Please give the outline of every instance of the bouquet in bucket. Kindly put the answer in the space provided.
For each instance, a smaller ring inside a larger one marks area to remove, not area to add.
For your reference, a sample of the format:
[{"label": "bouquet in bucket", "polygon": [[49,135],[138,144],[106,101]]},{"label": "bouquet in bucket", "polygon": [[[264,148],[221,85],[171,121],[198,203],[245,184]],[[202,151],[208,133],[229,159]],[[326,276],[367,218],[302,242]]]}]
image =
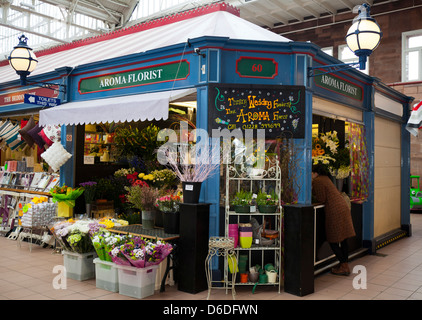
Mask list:
[{"label": "bouquet in bucket", "polygon": [[116,246],[120,246],[122,244],[126,241],[126,235],[115,234],[110,232],[106,230],[100,230],[92,236],[91,240],[95,250],[100,260],[107,261],[112,261],[110,253],[112,249]]},{"label": "bouquet in bucket", "polygon": [[117,264],[133,266],[139,268],[143,268],[159,264],[172,252],[172,245],[163,241],[158,240],[156,241],[136,236],[130,236],[124,243],[113,248],[110,253],[113,262]]},{"label": "bouquet in bucket", "polygon": [[95,250],[92,242],[91,237],[101,229],[105,227],[105,225],[101,224],[96,220],[86,219],[88,220],[76,220],[70,219],[65,221],[59,222],[55,224],[50,228],[55,237],[61,245],[64,250],[77,253],[87,253],[92,252]]},{"label": "bouquet in bucket", "polygon": [[182,200],[180,196],[176,194],[168,194],[157,198],[156,202],[156,206],[160,211],[165,212],[178,212],[179,210],[179,204]]}]

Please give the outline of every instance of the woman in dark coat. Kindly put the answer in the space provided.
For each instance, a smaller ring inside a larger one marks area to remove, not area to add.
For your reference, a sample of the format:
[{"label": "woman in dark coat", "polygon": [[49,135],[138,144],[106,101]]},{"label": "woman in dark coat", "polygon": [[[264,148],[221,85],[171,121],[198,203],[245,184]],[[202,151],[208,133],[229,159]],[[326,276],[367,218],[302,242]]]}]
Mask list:
[{"label": "woman in dark coat", "polygon": [[353,226],[350,209],[346,201],[343,196],[336,187],[328,176],[325,167],[318,165],[312,166],[312,192],[317,202],[325,204],[325,222],[326,238],[340,263],[338,267],[333,268],[330,272],[340,275],[349,275],[350,273],[348,262],[348,250],[347,239],[356,235]]}]

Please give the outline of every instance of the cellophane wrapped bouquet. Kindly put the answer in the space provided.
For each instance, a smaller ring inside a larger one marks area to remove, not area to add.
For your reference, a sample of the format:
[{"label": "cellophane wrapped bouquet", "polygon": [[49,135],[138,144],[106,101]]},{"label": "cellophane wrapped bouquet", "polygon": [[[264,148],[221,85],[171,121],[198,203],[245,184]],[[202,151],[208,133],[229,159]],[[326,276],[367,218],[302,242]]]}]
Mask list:
[{"label": "cellophane wrapped bouquet", "polygon": [[133,266],[139,268],[143,268],[159,264],[172,252],[172,245],[163,241],[158,240],[146,239],[141,237],[129,235],[124,243],[114,246],[110,253],[113,262],[120,265]]},{"label": "cellophane wrapped bouquet", "polygon": [[92,236],[98,232],[101,228],[105,228],[105,225],[100,223],[98,220],[88,219],[80,220],[68,219],[68,220],[56,223],[51,227],[51,231],[54,233],[55,237],[60,243],[64,250],[81,254],[84,253],[94,252],[94,248],[91,239]]},{"label": "cellophane wrapped bouquet", "polygon": [[92,243],[97,254],[100,260],[112,262],[112,259],[110,253],[112,249],[116,246],[120,246],[121,244],[125,243],[127,239],[127,235],[115,234],[103,229],[95,233],[92,237]]}]

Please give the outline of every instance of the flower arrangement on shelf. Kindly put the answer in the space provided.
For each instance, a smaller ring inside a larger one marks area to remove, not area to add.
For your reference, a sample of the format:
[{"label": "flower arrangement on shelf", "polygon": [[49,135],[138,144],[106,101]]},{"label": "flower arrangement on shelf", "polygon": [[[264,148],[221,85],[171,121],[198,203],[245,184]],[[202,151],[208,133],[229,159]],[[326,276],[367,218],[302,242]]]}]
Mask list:
[{"label": "flower arrangement on shelf", "polygon": [[170,254],[173,248],[171,244],[158,240],[145,239],[141,237],[128,235],[123,244],[115,245],[110,253],[113,262],[122,265],[130,265],[139,268],[143,268],[159,264]]},{"label": "flower arrangement on shelf", "polygon": [[168,194],[161,197],[157,198],[156,203],[156,207],[161,211],[166,213],[167,212],[178,212],[179,210],[179,204],[182,200],[180,196],[176,194],[176,195],[172,194]]},{"label": "flower arrangement on shelf", "polygon": [[128,192],[126,195],[127,201],[129,202],[137,209],[145,211],[153,211],[155,208],[156,199],[158,198],[159,194],[159,189],[145,185],[133,185],[125,188]]},{"label": "flower arrangement on shelf", "polygon": [[245,190],[240,190],[235,194],[233,199],[229,203],[233,206],[250,206],[252,202],[252,198],[253,196],[252,192],[244,191]]},{"label": "flower arrangement on shelf", "polygon": [[97,182],[93,181],[86,181],[88,182],[83,182],[78,185],[84,189],[84,191],[85,203],[89,204],[93,202],[95,198],[95,195]]},{"label": "flower arrangement on shelf", "polygon": [[322,133],[318,135],[314,135],[312,141],[312,155],[313,165],[323,164],[327,170],[334,178],[339,179],[347,178],[350,173],[350,154],[349,149],[347,146],[344,148],[339,148],[339,141],[336,130],[332,132]]},{"label": "flower arrangement on shelf", "polygon": [[265,193],[267,192],[261,191],[259,192],[256,199],[259,212],[264,213],[275,213],[277,210],[277,206],[279,203],[277,194],[273,189],[270,194]]},{"label": "flower arrangement on shelf", "polygon": [[68,220],[59,222],[55,224],[51,227],[51,232],[54,233],[55,237],[60,243],[64,250],[77,253],[84,253],[93,252],[94,248],[91,239],[92,235],[98,232],[101,228],[105,228],[105,225],[99,223],[99,221],[95,220],[88,219],[84,220],[76,220],[70,219]]},{"label": "flower arrangement on shelf", "polygon": [[50,195],[51,193],[53,202],[62,202],[72,208],[75,206],[75,200],[84,192],[84,188],[81,187],[77,188],[72,188],[65,185],[61,186],[56,186],[50,190]]},{"label": "flower arrangement on shelf", "polygon": [[258,193],[256,201],[258,206],[263,205],[278,205],[278,196],[276,192],[275,191],[271,191],[270,195],[263,191],[258,192]]}]

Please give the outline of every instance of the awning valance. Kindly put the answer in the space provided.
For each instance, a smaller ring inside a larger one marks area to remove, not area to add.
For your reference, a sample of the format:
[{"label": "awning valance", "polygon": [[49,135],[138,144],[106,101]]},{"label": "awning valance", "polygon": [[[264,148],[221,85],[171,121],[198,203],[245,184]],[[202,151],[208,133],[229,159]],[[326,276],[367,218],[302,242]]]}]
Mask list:
[{"label": "awning valance", "polygon": [[197,91],[194,87],[189,89],[183,89],[133,95],[83,101],[73,102],[68,103],[40,111],[40,117],[39,122],[40,126],[53,125],[74,125],[81,124],[113,122],[138,121],[167,119],[169,112],[169,102],[174,101],[192,93]]}]

